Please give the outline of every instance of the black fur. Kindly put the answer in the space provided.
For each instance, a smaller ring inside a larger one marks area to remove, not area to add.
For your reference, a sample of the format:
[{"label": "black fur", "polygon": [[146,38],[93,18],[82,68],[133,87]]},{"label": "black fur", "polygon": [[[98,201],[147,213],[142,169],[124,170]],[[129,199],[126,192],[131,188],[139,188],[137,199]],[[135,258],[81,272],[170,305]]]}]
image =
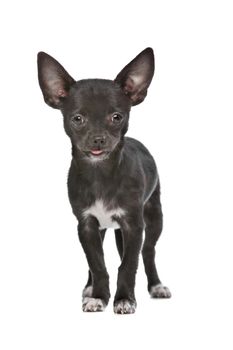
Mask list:
[{"label": "black fur", "polygon": [[[115,230],[117,247],[121,258],[114,304],[116,313],[129,313],[134,312],[136,305],[134,290],[139,253],[142,245],[142,234],[145,226],[145,239],[142,251],[145,268],[148,280],[148,290],[160,283],[154,260],[155,256],[155,244],[162,230],[162,214],[160,200],[160,187],[158,175],[155,163],[151,155],[142,143],[131,138],[125,137],[128,127],[129,114],[131,106],[142,102],[145,97],[154,72],[154,58],[152,49],[148,48],[142,52],[119,73],[115,80],[89,79],[75,82],[60,64],[50,56],[42,52],[38,53],[38,67],[39,81],[46,103],[53,107],[61,110],[64,120],[64,128],[72,143],[72,160],[68,178],[68,190],[70,202],[74,213],[78,220],[78,230],[79,238],[87,258],[90,270],[86,287],[92,287],[91,297],[102,300],[104,306],[108,304],[110,295],[109,288],[109,277],[105,266],[102,242],[105,234],[105,229],[101,230],[98,219],[92,215],[84,216],[84,211],[92,206],[100,198],[105,205],[106,210],[123,209],[124,215],[113,215],[112,220],[118,223],[120,228]],[[87,311],[99,311],[91,306]]]}]

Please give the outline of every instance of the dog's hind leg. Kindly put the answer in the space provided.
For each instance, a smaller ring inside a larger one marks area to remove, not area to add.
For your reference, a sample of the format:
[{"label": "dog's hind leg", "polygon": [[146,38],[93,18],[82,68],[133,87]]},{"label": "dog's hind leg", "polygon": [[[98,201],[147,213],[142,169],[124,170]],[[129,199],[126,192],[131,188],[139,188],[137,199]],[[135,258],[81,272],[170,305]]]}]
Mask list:
[{"label": "dog's hind leg", "polygon": [[120,229],[116,229],[115,232],[115,238],[118,252],[120,256],[120,257],[122,261],[123,253],[123,240],[122,231]]},{"label": "dog's hind leg", "polygon": [[143,260],[148,281],[148,290],[152,298],[170,298],[171,296],[169,289],[162,284],[159,278],[155,262],[155,246],[159,238],[162,231],[163,221],[163,217],[161,205],[160,200],[160,184],[158,183],[156,188],[149,199],[146,203],[144,207],[144,219],[146,227],[145,228],[145,238],[142,251]]}]

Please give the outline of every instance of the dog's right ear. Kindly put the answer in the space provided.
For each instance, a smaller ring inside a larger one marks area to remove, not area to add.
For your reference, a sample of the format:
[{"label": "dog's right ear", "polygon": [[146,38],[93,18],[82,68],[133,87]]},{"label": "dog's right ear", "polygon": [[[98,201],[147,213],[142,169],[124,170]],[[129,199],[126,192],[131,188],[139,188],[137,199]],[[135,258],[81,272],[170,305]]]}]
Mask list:
[{"label": "dog's right ear", "polygon": [[132,105],[137,105],[143,101],[147,94],[147,90],[150,84],[153,77],[154,71],[154,56],[152,48],[149,47],[144,50],[138,55],[127,65],[123,69],[116,77],[115,81],[122,89],[125,94],[130,98]]},{"label": "dog's right ear", "polygon": [[43,52],[39,52],[37,61],[38,65],[38,74],[39,84],[41,88],[44,98],[45,102],[50,106],[54,108],[61,108],[62,103],[68,94],[70,87],[76,82],[66,71],[60,64],[59,62],[49,55]]}]

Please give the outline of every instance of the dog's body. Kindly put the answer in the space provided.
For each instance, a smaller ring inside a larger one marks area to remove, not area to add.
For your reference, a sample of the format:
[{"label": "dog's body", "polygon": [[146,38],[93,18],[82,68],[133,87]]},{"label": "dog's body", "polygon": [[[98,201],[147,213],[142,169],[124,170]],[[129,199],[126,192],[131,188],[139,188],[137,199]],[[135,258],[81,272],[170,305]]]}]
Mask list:
[{"label": "dog's body", "polygon": [[38,53],[39,82],[46,102],[52,107],[61,109],[64,119],[64,128],[72,143],[72,160],[68,178],[68,189],[70,202],[74,213],[78,220],[78,231],[80,240],[87,258],[90,270],[87,284],[83,292],[83,311],[102,311],[108,303],[110,295],[109,288],[109,279],[105,264],[102,244],[106,229],[111,227],[115,229],[116,242],[121,259],[118,276],[117,289],[114,302],[114,312],[119,313],[134,313],[136,306],[134,291],[136,273],[141,246],[143,229],[145,228],[145,239],[142,251],[145,268],[148,280],[148,289],[152,297],[171,297],[169,289],[161,284],[157,272],[154,260],[155,254],[154,248],[162,230],[162,214],[160,200],[160,183],[154,160],[146,148],[138,141],[124,136],[128,128],[129,113],[131,106],[140,103],[145,97],[154,72],[154,62],[153,51],[148,48],[141,53],[123,69],[114,81],[98,79],[91,79],[75,82],[58,62],[45,53]]}]

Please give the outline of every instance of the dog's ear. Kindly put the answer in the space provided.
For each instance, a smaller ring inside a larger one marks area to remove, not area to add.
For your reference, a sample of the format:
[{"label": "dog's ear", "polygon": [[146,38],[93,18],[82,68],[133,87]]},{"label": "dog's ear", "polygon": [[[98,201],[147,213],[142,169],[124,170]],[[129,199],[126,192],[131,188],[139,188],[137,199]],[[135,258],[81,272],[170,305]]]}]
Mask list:
[{"label": "dog's ear", "polygon": [[116,77],[115,82],[120,85],[124,92],[131,100],[132,105],[137,105],[143,101],[147,94],[147,90],[150,84],[153,77],[154,71],[154,56],[152,48],[147,48],[139,54],[127,65],[124,68]]},{"label": "dog's ear", "polygon": [[43,52],[39,52],[37,61],[38,65],[38,74],[39,84],[41,88],[44,98],[45,102],[50,106],[54,108],[61,108],[63,100],[65,99],[68,94],[70,87],[76,82],[66,71],[54,58],[47,54]]}]

